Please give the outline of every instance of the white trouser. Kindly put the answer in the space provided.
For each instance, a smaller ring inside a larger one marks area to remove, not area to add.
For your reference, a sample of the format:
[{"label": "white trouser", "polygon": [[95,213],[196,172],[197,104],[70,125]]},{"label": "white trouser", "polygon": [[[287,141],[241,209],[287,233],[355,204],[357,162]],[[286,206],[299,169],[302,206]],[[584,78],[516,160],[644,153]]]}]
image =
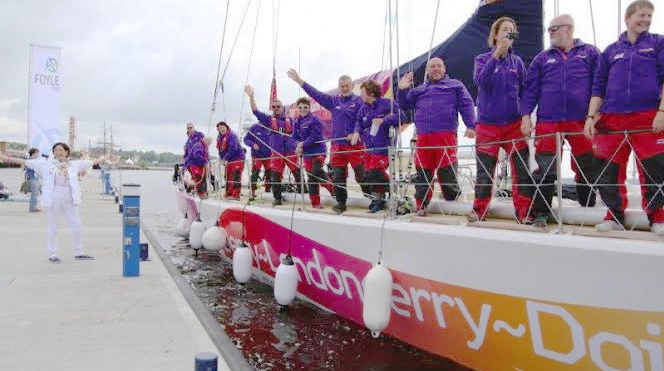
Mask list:
[{"label": "white trouser", "polygon": [[55,186],[52,195],[52,205],[47,209],[48,219],[48,226],[47,245],[49,257],[56,256],[56,236],[58,220],[60,215],[64,215],[68,220],[70,224],[72,232],[73,248],[75,256],[84,254],[82,246],[82,228],[77,206],[74,206],[70,187]]}]

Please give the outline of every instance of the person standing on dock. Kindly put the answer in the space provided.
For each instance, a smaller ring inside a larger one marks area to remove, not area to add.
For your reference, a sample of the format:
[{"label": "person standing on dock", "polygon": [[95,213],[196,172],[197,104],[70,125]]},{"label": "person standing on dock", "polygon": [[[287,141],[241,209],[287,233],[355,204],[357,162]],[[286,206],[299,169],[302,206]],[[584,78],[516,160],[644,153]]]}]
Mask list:
[{"label": "person standing on dock", "polygon": [[269,145],[270,135],[270,131],[265,127],[259,123],[250,126],[244,138],[244,144],[248,146],[251,150],[251,154],[252,162],[250,182],[251,192],[251,197],[253,200],[256,196],[257,184],[262,167],[264,171],[264,177],[265,192],[271,192],[271,173],[269,163],[271,151]]},{"label": "person standing on dock", "polygon": [[582,134],[595,71],[600,53],[598,48],[574,38],[574,21],[571,16],[564,14],[551,19],[548,29],[552,47],[541,52],[535,57],[528,70],[521,105],[522,122],[521,129],[523,135],[530,137],[533,125],[530,115],[537,106],[537,124],[535,128],[535,137],[536,158],[539,169],[534,175],[540,184],[535,196],[535,226],[547,226],[556,180],[556,133],[565,133],[564,139],[568,141],[572,155],[572,169],[576,174],[575,178],[578,201],[581,206],[592,207],[595,203],[595,194],[590,186],[594,180],[594,155],[591,141]]},{"label": "person standing on dock", "polygon": [[330,163],[332,170],[332,180],[335,186],[337,205],[333,206],[333,210],[339,214],[346,211],[347,191],[347,178],[348,164],[353,168],[356,182],[361,186],[362,192],[366,195],[370,194],[367,185],[363,184],[364,168],[364,144],[359,142],[354,145],[350,144],[354,130],[357,111],[362,104],[361,98],[353,93],[353,81],[350,76],[344,75],[338,78],[338,94],[332,95],[321,92],[302,79],[296,70],[291,68],[287,73],[290,78],[302,87],[308,95],[322,106],[331,112],[331,133]]},{"label": "person standing on dock", "polygon": [[292,120],[284,114],[283,103],[279,100],[275,100],[271,102],[272,115],[268,115],[258,110],[255,99],[253,86],[247,85],[244,90],[250,100],[251,109],[261,124],[270,131],[270,141],[269,143],[271,152],[270,167],[272,179],[272,191],[274,198],[273,205],[281,205],[283,201],[282,196],[282,183],[283,172],[286,166],[288,167],[295,178],[297,188],[301,187],[300,183],[301,181],[298,157],[294,152],[295,148],[292,145],[291,135],[293,131]]},{"label": "person standing on dock", "polygon": [[219,159],[225,167],[225,176],[226,180],[225,189],[225,199],[240,201],[242,171],[244,170],[245,150],[243,149],[237,136],[223,120],[216,125],[219,134],[218,134],[216,146],[219,153]]},{"label": "person standing on dock", "polygon": [[510,17],[501,17],[492,24],[488,38],[488,43],[491,50],[476,57],[474,63],[474,81],[478,88],[477,106],[478,113],[476,149],[477,177],[473,210],[468,218],[471,222],[485,220],[491,199],[496,165],[501,147],[506,151],[511,165],[513,200],[517,221],[522,224],[532,224],[534,220],[532,206],[535,187],[529,167],[529,150],[527,142],[521,131],[520,99],[523,91],[526,74],[525,65],[521,58],[513,52],[512,46],[518,36],[516,22]]},{"label": "person standing on dock", "polygon": [[369,186],[373,199],[369,207],[369,213],[376,213],[386,208],[385,196],[389,188],[389,177],[387,170],[389,165],[388,148],[391,144],[390,127],[398,127],[400,117],[398,107],[389,99],[382,97],[381,87],[373,79],[361,83],[361,96],[363,103],[357,112],[356,123],[350,145],[356,145],[362,140],[368,148],[364,158],[364,180]]},{"label": "person standing on dock", "polygon": [[467,129],[465,137],[475,138],[475,117],[473,100],[465,85],[460,80],[452,79],[447,75],[445,63],[441,58],[435,57],[429,60],[426,67],[428,82],[412,90],[413,72],[408,72],[399,81],[398,102],[402,110],[415,110],[415,121],[417,136],[415,163],[417,174],[415,199],[418,216],[426,216],[426,211],[433,192],[433,176],[437,176],[444,198],[449,201],[455,201],[461,193],[457,178],[457,141],[458,117],[460,113]]},{"label": "person standing on dock", "polygon": [[593,82],[592,93],[584,129],[585,136],[592,138],[598,165],[598,188],[602,199],[608,208],[604,221],[594,227],[599,231],[622,230],[625,226],[625,209],[627,205],[627,191],[625,185],[627,166],[630,153],[634,151],[641,184],[642,206],[646,213],[653,233],[664,236],[664,195],[661,188],[664,183],[664,100],[664,36],[649,32],[654,10],[653,2],[645,0],[638,0],[629,4],[625,12],[624,19],[627,29],[616,42],[608,46],[600,56]]},{"label": "person standing on dock", "polygon": [[74,259],[79,260],[94,260],[93,256],[84,253],[82,242],[82,228],[77,206],[81,203],[81,191],[78,179],[78,173],[106,160],[106,155],[93,161],[87,160],[69,160],[70,149],[67,144],[60,142],[54,144],[52,148],[53,156],[46,160],[38,158],[24,159],[10,157],[0,153],[0,160],[21,165],[33,170],[43,179],[43,191],[41,201],[42,206],[47,209],[48,222],[47,245],[48,260],[53,263],[60,263],[61,261],[57,255],[56,236],[58,220],[63,216],[68,219],[72,232]]},{"label": "person standing on dock", "polygon": [[[25,176],[28,183],[30,194],[29,208],[29,212],[39,212],[38,204],[39,198],[41,191],[41,186],[37,175],[33,169],[26,167],[26,172]],[[29,153],[29,159],[42,159],[39,150],[36,148],[31,148],[28,153]]]}]

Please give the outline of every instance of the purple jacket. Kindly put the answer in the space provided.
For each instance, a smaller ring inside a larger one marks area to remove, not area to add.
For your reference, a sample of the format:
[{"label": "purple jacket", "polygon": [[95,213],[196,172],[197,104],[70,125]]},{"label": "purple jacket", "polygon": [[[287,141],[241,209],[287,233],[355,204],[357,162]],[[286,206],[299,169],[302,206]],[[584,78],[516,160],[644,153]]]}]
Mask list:
[{"label": "purple jacket", "polygon": [[[387,154],[390,142],[389,133],[389,127],[396,127],[399,123],[399,113],[397,105],[390,100],[385,98],[379,98],[372,104],[363,102],[357,113],[354,131],[360,133],[363,142],[370,153],[379,154]],[[374,136],[370,135],[373,118],[383,118],[383,122],[379,127],[377,134]]]},{"label": "purple jacket", "polygon": [[263,125],[269,128],[270,135],[270,139],[269,143],[271,151],[283,154],[294,154],[295,143],[290,136],[293,129],[292,120],[286,116],[275,117],[271,115],[267,115],[259,111],[253,111],[254,114]]},{"label": "purple jacket", "polygon": [[429,82],[409,90],[405,89],[398,92],[398,102],[401,109],[406,110],[415,109],[415,123],[418,134],[422,134],[442,132],[457,132],[458,124],[458,117],[460,113],[467,128],[475,128],[475,117],[473,100],[465,85],[460,80],[452,79],[447,75],[442,79],[436,82]]},{"label": "purple jacket", "polygon": [[[347,97],[339,95],[332,96],[319,91],[305,82],[302,87],[307,94],[321,105],[331,112],[332,120],[332,138],[341,138],[353,133],[355,126],[356,115],[359,108],[363,103],[360,97],[354,94]],[[332,143],[344,144],[348,144],[347,140],[336,140]]]},{"label": "purple jacket", "polygon": [[605,113],[629,113],[657,109],[661,98],[662,85],[664,81],[664,37],[658,34],[644,33],[640,35],[635,44],[630,43],[625,32],[620,36],[618,41],[608,46],[601,55],[595,74],[592,90],[592,95],[604,98],[600,112]]},{"label": "purple jacket", "polygon": [[504,57],[498,60],[492,56],[493,50],[475,57],[473,79],[478,89],[477,105],[478,109],[478,122],[487,124],[500,125],[511,123],[519,119],[521,115],[519,107],[521,95],[523,91],[526,74],[526,70],[522,59],[511,51]]},{"label": "purple jacket", "polygon": [[208,152],[208,148],[202,140],[198,140],[197,142],[193,143],[190,149],[189,155],[185,162],[184,166],[187,167],[194,165],[197,166],[205,166],[208,162],[209,157]]},{"label": "purple jacket", "polygon": [[311,157],[315,155],[325,155],[327,149],[324,143],[316,143],[323,140],[322,131],[323,133],[323,122],[314,114],[310,113],[305,116],[298,117],[295,122],[295,126],[293,136],[294,142],[303,142],[303,157]]},{"label": "purple jacket", "polygon": [[567,55],[557,48],[551,48],[541,52],[536,56],[528,69],[524,92],[521,103],[521,115],[530,115],[537,105],[537,122],[552,122],[574,120],[584,120],[587,113],[595,71],[600,53],[599,49],[593,45],[583,43],[581,40],[577,39],[574,46]]},{"label": "purple jacket", "polygon": [[183,155],[185,166],[186,166],[188,159],[188,157],[194,144],[198,142],[202,139],[204,138],[204,134],[202,132],[196,131],[190,136],[189,136],[185,144],[184,151],[184,157]]},{"label": "purple jacket", "polygon": [[219,158],[222,160],[230,161],[245,160],[245,151],[240,144],[239,140],[236,134],[229,130],[225,135],[218,134],[216,146],[219,152]]},{"label": "purple jacket", "polygon": [[[271,132],[264,126],[258,123],[251,126],[247,132],[244,138],[244,142],[251,150],[251,154],[252,158],[266,158],[270,157],[271,152],[269,148],[269,144]],[[253,147],[254,144],[258,145],[260,149],[256,150]]]}]

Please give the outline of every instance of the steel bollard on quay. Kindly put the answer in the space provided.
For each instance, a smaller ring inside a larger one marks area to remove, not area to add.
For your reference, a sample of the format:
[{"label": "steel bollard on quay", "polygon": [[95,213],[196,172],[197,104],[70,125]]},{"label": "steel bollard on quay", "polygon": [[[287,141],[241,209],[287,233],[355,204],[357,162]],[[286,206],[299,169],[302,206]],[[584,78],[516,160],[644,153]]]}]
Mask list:
[{"label": "steel bollard on quay", "polygon": [[210,352],[199,352],[195,357],[195,371],[217,371],[218,367],[218,357],[216,353]]}]

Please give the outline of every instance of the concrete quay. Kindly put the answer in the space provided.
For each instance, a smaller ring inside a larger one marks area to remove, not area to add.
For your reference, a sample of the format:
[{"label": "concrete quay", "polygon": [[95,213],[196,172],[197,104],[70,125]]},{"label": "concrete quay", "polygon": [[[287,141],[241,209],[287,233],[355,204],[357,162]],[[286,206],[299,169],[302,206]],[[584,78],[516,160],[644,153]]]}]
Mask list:
[{"label": "concrete quay", "polygon": [[[200,352],[213,352],[219,355],[219,370],[250,369],[216,322],[212,323],[210,315],[197,297],[183,289],[182,278],[169,261],[161,261],[164,254],[151,238],[150,261],[140,262],[140,277],[122,277],[122,232],[121,215],[112,197],[99,195],[99,178],[89,176],[82,181],[83,202],[79,209],[83,226],[84,252],[95,257],[91,262],[74,260],[69,226],[64,219],[58,229],[58,255],[63,261],[58,264],[49,262],[46,250],[47,212],[29,213],[26,202],[0,202],[0,297],[0,370],[114,370],[194,370],[194,356]],[[144,235],[142,242],[148,242]]]}]

